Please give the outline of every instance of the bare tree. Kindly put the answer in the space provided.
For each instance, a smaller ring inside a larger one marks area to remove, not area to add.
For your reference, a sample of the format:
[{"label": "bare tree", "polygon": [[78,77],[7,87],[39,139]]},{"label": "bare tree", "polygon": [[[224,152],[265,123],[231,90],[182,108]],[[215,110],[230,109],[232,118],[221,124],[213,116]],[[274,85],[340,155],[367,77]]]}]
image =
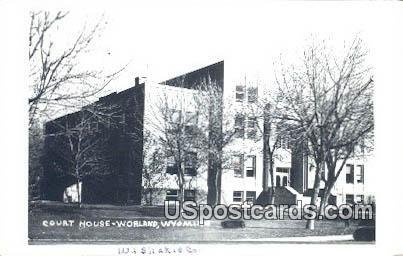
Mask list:
[{"label": "bare tree", "polygon": [[166,181],[165,162],[165,154],[163,150],[153,136],[152,137],[147,130],[144,137],[143,156],[143,170],[142,174],[143,190],[142,189],[143,199],[146,204],[153,205],[153,200],[154,196],[162,191],[162,182]]},{"label": "bare tree", "polygon": [[[213,81],[206,79],[205,81],[201,81],[197,87],[193,89],[178,88],[168,86],[152,95],[153,102],[150,113],[146,115],[144,129],[148,129],[147,134],[153,135],[167,160],[166,167],[168,172],[175,174],[177,184],[179,188],[179,202],[184,200],[184,188],[194,182],[196,177],[199,177],[207,166],[207,182],[208,188],[207,199],[208,203],[214,205],[219,203],[221,192],[221,178],[223,167],[223,161],[227,160],[223,153],[224,146],[230,143],[235,133],[233,124],[234,116],[226,112],[223,99],[222,89]],[[196,172],[192,176],[190,172]]]},{"label": "bare tree", "polygon": [[224,149],[234,140],[236,133],[235,125],[234,123],[235,115],[232,101],[224,98],[223,89],[214,81],[208,76],[207,79],[203,80],[196,89],[199,92],[195,94],[193,98],[196,103],[199,112],[203,119],[207,121],[207,133],[200,133],[199,136],[206,136],[203,138],[199,139],[204,152],[207,152],[207,164],[208,168],[207,173],[207,184],[208,188],[207,201],[208,205],[215,205],[220,203],[221,199],[221,181],[224,167],[232,155],[230,151]]},{"label": "bare tree", "polygon": [[[153,103],[144,117],[144,132],[149,135],[156,142],[154,146],[149,148],[148,154],[153,154],[157,148],[166,160],[163,166],[167,173],[175,176],[175,181],[179,189],[178,200],[183,203],[185,195],[185,187],[189,187],[198,174],[197,171],[204,158],[200,145],[202,144],[201,139],[206,136],[199,136],[204,132],[199,121],[199,113],[192,103],[192,95],[197,91],[186,89],[186,92],[177,92],[178,88],[166,86],[162,86],[159,91],[151,96]],[[147,157],[149,162],[151,157]]]},{"label": "bare tree", "polygon": [[36,122],[31,125],[29,129],[29,200],[33,200],[40,199],[41,197],[40,185],[43,174],[43,169],[41,161],[43,154],[43,150],[44,138],[42,129],[40,125]]},{"label": "bare tree", "polygon": [[[370,141],[373,128],[373,109],[372,98],[373,82],[370,70],[365,64],[366,52],[360,39],[355,39],[341,57],[331,52],[322,44],[309,46],[304,52],[301,65],[280,65],[280,75],[276,77],[285,111],[283,115],[283,119],[294,123],[295,128],[295,134],[299,135],[298,139],[307,143],[305,151],[315,162],[315,169],[314,192],[311,198],[311,204],[316,205],[319,194],[321,180],[325,180],[325,196],[321,199],[325,203],[347,159],[352,156],[353,149],[367,136]],[[307,228],[314,229],[314,220],[308,220]],[[325,166],[327,166],[329,175],[324,177]]]},{"label": "bare tree", "polygon": [[48,142],[52,147],[53,153],[58,157],[59,161],[52,161],[54,171],[58,172],[66,176],[74,177],[78,196],[78,204],[81,205],[80,183],[87,177],[100,177],[111,174],[113,170],[111,159],[112,159],[112,152],[109,143],[111,142],[112,130],[119,126],[120,118],[120,111],[114,106],[100,106],[100,104],[95,104],[84,107],[79,111],[51,122],[54,128],[50,129],[55,132],[44,135],[51,139],[53,143]]},{"label": "bare tree", "polygon": [[[286,121],[282,119],[282,109],[280,104],[277,104],[280,100],[275,91],[266,92],[267,96],[265,98],[258,102],[258,117],[263,120],[263,127],[258,126],[263,138],[263,148],[262,152],[263,158],[263,178],[262,185],[263,189],[257,200],[258,203],[263,204],[274,204],[275,198],[275,189],[274,164],[275,160],[280,158],[278,152],[283,143],[289,145],[292,143],[292,138],[291,134],[292,128]],[[269,177],[270,179],[270,189],[269,186]],[[287,145],[282,148],[287,148]]]},{"label": "bare tree", "polygon": [[66,42],[58,41],[54,38],[54,34],[59,30],[60,31],[68,12],[58,12],[55,14],[48,12],[31,12],[30,16],[29,43],[30,80],[29,112],[29,123],[31,126],[35,119],[41,117],[48,117],[54,109],[67,107],[74,110],[85,104],[77,104],[78,102],[96,95],[106,87],[124,68],[107,75],[103,74],[104,72],[97,70],[84,70],[79,64],[80,58],[88,52],[90,46],[102,28],[103,24],[102,18],[96,25],[89,29],[84,25],[80,33],[72,40],[71,45],[66,45]]}]

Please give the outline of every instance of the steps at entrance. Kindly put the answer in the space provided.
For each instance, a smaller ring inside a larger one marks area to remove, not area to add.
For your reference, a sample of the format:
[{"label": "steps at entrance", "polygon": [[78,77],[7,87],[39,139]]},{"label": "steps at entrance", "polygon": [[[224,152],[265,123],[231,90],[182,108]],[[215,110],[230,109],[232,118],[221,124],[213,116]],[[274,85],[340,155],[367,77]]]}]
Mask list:
[{"label": "steps at entrance", "polygon": [[[298,200],[302,200],[303,195],[301,194],[293,188],[289,186],[286,186],[282,187],[276,187],[275,190],[275,197],[274,204],[277,205],[283,204],[287,205],[291,205],[296,204]],[[264,192],[264,191],[259,195],[256,201],[256,204],[266,205],[270,203],[271,194],[270,189],[268,192]]]}]

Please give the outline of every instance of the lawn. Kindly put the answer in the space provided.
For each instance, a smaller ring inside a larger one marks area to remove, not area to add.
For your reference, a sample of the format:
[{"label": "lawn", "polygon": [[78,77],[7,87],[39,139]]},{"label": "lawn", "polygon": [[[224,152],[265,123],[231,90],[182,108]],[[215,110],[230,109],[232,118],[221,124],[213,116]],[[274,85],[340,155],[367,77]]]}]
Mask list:
[{"label": "lawn", "polygon": [[[316,221],[315,230],[305,230],[306,220],[245,220],[245,228],[239,229],[222,229],[221,221],[213,220],[202,226],[198,225],[197,221],[186,221],[182,220],[168,222],[163,216],[163,209],[159,207],[141,207],[137,206],[129,207],[95,206],[84,206],[80,209],[74,206],[60,204],[58,205],[36,205],[30,207],[29,216],[29,238],[31,242],[49,242],[53,241],[58,242],[91,241],[128,241],[151,242],[170,242],[185,241],[189,242],[206,241],[232,242],[247,239],[256,239],[280,237],[290,237],[352,234],[357,227],[358,222],[352,222],[349,228],[345,228],[344,222],[339,220],[329,221]],[[64,226],[54,226],[52,220]],[[100,224],[103,220],[103,226],[93,227]],[[88,224],[80,227],[80,222]]]}]

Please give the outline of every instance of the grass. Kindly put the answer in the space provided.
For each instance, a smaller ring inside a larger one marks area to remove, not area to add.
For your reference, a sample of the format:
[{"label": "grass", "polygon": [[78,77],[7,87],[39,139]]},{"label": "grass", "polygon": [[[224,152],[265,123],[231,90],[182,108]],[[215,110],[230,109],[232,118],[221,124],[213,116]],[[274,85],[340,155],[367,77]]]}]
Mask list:
[{"label": "grass", "polygon": [[[101,206],[94,206],[84,205],[80,208],[70,205],[58,204],[60,205],[31,205],[29,213],[29,239],[32,241],[53,241],[64,242],[85,240],[86,241],[125,241],[162,242],[187,241],[191,242],[200,241],[236,241],[246,239],[257,239],[279,237],[290,237],[352,234],[357,227],[358,223],[354,222],[346,229],[343,221],[336,220],[332,221],[316,221],[315,230],[305,230],[306,221],[302,220],[245,220],[245,228],[239,229],[223,229],[221,226],[221,221],[215,220],[210,221],[209,225],[190,227],[163,227],[160,221],[166,221],[162,214],[164,209],[157,207],[141,207],[137,206],[129,207]],[[120,220],[139,220],[137,221],[150,220],[157,221],[159,228],[147,227],[119,227],[115,226],[105,227],[91,227],[80,229],[78,223],[81,220],[91,221],[110,220],[112,223]],[[42,225],[44,220],[75,220],[73,227],[46,227]]]}]

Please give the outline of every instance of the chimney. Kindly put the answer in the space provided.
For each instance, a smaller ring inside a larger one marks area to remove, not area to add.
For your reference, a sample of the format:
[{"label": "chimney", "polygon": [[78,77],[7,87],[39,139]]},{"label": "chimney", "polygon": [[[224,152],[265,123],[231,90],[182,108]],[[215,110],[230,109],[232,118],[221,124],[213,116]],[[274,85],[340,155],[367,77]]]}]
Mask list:
[{"label": "chimney", "polygon": [[144,85],[147,79],[146,77],[136,77],[135,80],[135,86],[142,85]]}]

